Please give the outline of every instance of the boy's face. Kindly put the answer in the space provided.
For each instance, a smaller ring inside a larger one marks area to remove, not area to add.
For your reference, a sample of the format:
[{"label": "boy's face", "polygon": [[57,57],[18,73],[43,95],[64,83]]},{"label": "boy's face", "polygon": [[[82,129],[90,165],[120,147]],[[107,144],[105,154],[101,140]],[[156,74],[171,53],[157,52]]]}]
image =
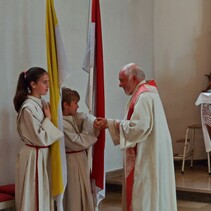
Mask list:
[{"label": "boy's face", "polygon": [[76,114],[79,107],[78,102],[78,100],[74,100],[70,103],[67,103],[65,107],[68,114],[71,115],[75,115]]}]

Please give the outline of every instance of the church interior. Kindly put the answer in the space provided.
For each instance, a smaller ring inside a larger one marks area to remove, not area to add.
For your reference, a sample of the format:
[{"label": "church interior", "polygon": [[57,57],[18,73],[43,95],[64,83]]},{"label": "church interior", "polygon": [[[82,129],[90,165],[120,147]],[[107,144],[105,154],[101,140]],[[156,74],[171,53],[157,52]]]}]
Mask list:
[{"label": "church interior", "polygon": [[[178,211],[201,211],[211,210],[211,184],[209,144],[211,143],[209,136],[204,137],[202,125],[202,103],[211,104],[210,86],[211,64],[211,0],[100,0],[103,48],[105,99],[105,115],[109,118],[121,119],[124,115],[124,109],[128,98],[118,86],[118,72],[123,65],[132,62],[139,64],[146,74],[147,79],[152,79],[156,81],[165,112],[172,140],[172,146],[174,157]],[[40,66],[47,69],[45,25],[46,11],[46,3],[42,0],[30,1],[20,0],[16,1],[10,0],[2,1],[0,3],[0,90],[0,156],[0,188],[6,185],[15,184],[16,157],[22,145],[16,129],[16,120],[17,114],[12,103],[19,73],[33,66]],[[85,103],[88,75],[82,69],[88,33],[89,11],[89,1],[75,0],[54,0],[61,35],[69,65],[70,76],[64,80],[63,85],[77,90],[81,97],[79,111],[89,112]],[[98,211],[121,211],[122,168],[123,164],[121,151],[118,146],[114,146],[108,132],[106,132],[105,155],[106,192],[105,199],[100,202]],[[10,198],[0,202],[0,210],[11,211],[15,210],[14,205],[14,187],[8,186]],[[49,101],[49,95],[45,99]],[[202,96],[203,93],[209,93]]]}]

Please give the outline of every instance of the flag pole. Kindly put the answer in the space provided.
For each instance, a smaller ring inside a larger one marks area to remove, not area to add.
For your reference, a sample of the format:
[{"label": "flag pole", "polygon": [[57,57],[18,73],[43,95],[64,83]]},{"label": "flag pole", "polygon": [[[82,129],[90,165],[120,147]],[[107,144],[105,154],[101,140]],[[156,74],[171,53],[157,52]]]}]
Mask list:
[{"label": "flag pole", "polygon": [[89,78],[90,76],[89,85],[89,94],[90,92],[89,97],[89,105],[90,105],[89,109],[89,113],[91,114],[95,113],[93,111],[93,85],[94,79],[93,81],[94,74],[94,70],[93,65],[90,69],[90,73]]},{"label": "flag pole", "polygon": [[[93,114],[93,91],[92,93],[93,87],[93,75],[94,71],[92,66],[90,69],[89,78],[90,76],[89,81],[89,100],[88,98],[89,106],[89,114]],[[90,171],[92,171],[92,148],[91,146],[88,150],[88,163]]]},{"label": "flag pole", "polygon": [[[89,100],[89,104],[90,102],[89,107],[90,105],[89,109],[89,112],[92,114],[94,114],[93,107],[93,90],[95,90],[94,87],[94,67],[95,57],[94,59],[95,55],[95,39],[91,39],[90,43],[90,47],[92,50],[90,52],[90,71],[89,90],[90,88],[89,93],[90,93]],[[95,27],[94,27],[91,25],[90,26],[90,32],[88,33],[91,33],[91,37],[94,37],[95,31]],[[88,23],[90,24],[92,23]]]}]

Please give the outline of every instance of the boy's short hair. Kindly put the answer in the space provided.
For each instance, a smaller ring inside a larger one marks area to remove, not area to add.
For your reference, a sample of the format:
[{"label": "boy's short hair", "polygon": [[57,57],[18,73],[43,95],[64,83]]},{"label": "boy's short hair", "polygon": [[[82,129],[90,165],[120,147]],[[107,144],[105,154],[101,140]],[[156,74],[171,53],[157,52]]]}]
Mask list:
[{"label": "boy's short hair", "polygon": [[75,100],[78,101],[80,100],[80,96],[78,92],[74,90],[69,89],[71,88],[62,87],[62,102],[61,100],[62,109],[63,111],[63,103],[65,102],[70,103]]}]

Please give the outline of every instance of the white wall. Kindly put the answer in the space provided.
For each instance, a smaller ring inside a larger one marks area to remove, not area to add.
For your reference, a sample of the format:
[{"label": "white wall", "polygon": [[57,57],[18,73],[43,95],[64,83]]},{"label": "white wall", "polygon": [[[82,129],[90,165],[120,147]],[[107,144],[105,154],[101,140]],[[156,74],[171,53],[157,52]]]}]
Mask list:
[{"label": "white wall", "polygon": [[7,0],[8,1],[0,1],[0,75],[0,119],[0,153],[1,157],[0,162],[0,184],[2,184],[14,182],[15,166],[16,155],[21,143],[16,131],[16,113],[13,106],[13,98],[15,91],[18,75],[22,71],[34,65],[45,66],[44,54],[45,50],[45,37],[44,30],[40,30],[45,25],[40,15],[36,15],[36,10],[40,13],[44,13],[43,5],[39,4],[38,1],[31,2]]},{"label": "white wall", "polygon": [[[137,1],[129,0],[114,0],[101,1],[102,21],[103,30],[104,50],[105,74],[106,109],[106,116],[109,118],[123,119],[125,106],[128,97],[124,95],[124,91],[118,87],[119,83],[118,78],[118,73],[121,67],[125,64],[132,62],[138,63],[145,70],[147,78],[153,78],[153,30],[153,0],[141,0]],[[107,132],[106,153],[106,170],[108,171],[122,167],[122,154],[120,153],[119,146],[114,147],[113,143],[108,133]]]}]

